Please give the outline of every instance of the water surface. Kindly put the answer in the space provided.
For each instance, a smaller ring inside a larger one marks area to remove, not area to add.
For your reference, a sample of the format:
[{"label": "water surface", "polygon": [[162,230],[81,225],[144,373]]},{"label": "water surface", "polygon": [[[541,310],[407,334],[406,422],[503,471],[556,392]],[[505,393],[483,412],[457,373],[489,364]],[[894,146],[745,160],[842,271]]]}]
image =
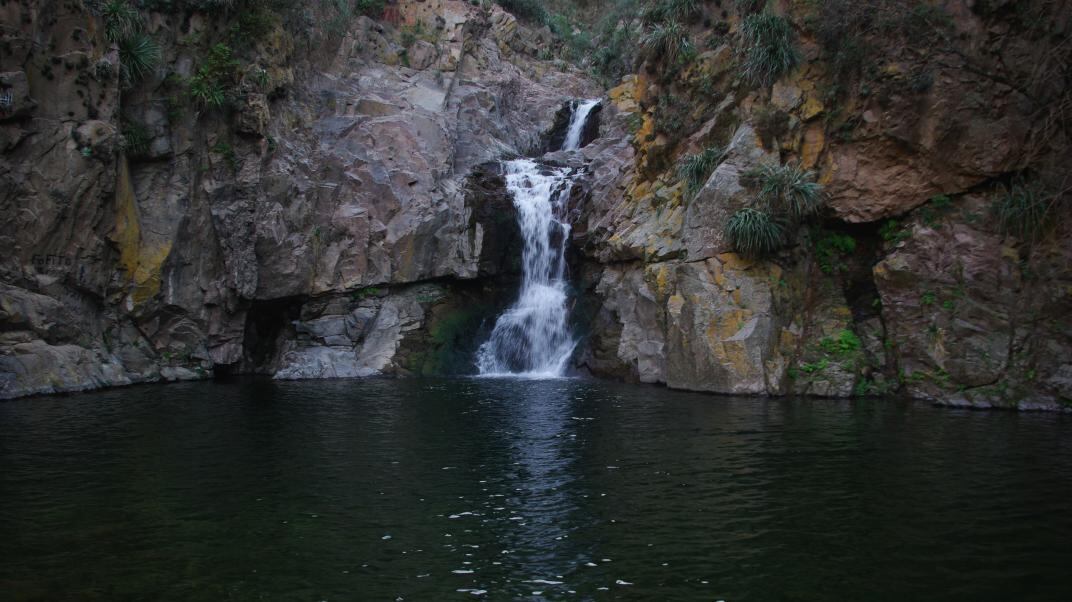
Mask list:
[{"label": "water surface", "polygon": [[457,379],[453,380],[204,383],[138,387],[60,398],[40,398],[0,404],[0,600],[277,600],[624,599],[760,601],[931,600],[1072,600],[1072,419],[1058,415],[959,411],[891,401],[792,401],[725,398],[579,380]]}]

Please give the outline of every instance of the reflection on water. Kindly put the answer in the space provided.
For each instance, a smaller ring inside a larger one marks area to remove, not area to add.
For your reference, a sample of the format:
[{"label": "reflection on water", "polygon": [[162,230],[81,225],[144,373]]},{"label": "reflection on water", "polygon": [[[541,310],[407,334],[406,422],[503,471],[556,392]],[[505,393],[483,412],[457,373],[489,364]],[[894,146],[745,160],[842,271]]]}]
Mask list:
[{"label": "reflection on water", "polygon": [[578,380],[445,379],[441,380],[278,383],[259,380],[132,388],[87,395],[0,403],[0,600],[98,599],[207,600],[493,599],[862,600],[1064,600],[1072,587],[1067,567],[1072,560],[1072,421],[1063,416],[952,411],[895,402],[781,401],[724,398]]}]

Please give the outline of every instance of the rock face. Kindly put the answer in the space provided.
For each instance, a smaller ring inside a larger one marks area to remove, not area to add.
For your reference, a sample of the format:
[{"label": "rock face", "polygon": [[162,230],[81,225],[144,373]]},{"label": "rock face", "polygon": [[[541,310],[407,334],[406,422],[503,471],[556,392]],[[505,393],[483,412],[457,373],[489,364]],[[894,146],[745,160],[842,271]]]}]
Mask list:
[{"label": "rock face", "polygon": [[[1064,225],[1034,244],[1001,234],[992,215],[1014,180],[1061,156],[1068,143],[1057,134],[1044,149],[1036,142],[1049,123],[1038,118],[1046,86],[1034,87],[1031,73],[1044,68],[1031,60],[1035,26],[1013,19],[998,6],[943,3],[942,16],[922,26],[923,55],[911,44],[866,43],[883,51],[848,90],[834,79],[832,59],[816,44],[809,9],[798,3],[767,3],[805,29],[799,41],[803,64],[768,87],[752,85],[739,78],[734,36],[710,37],[708,48],[686,70],[672,70],[650,57],[643,70],[608,92],[605,135],[584,151],[590,162],[589,199],[575,230],[588,329],[579,363],[595,374],[724,394],[854,396],[895,393],[955,405],[1057,410],[1072,408],[1067,382],[1072,370],[1070,241]],[[759,165],[788,163],[815,170],[826,196],[825,214],[793,230],[786,247],[762,262],[738,256],[726,236],[725,224],[736,210],[757,205],[758,188],[749,174]],[[686,156],[710,147],[718,149],[718,159],[691,192],[676,167]],[[1068,10],[1050,7],[1047,22],[1069,23]],[[877,3],[884,17],[897,16],[905,3]],[[709,33],[693,28],[693,43],[702,48]],[[738,31],[740,16],[730,13],[725,30]]]},{"label": "rock face", "polygon": [[[1072,11],[1061,3],[1013,2],[767,2],[762,9],[792,20],[801,63],[766,86],[742,77],[741,17],[734,3],[700,3],[704,14],[687,25],[699,54],[679,64],[645,53],[640,70],[609,91],[583,134],[584,149],[558,153],[574,100],[602,95],[580,70],[546,58],[555,44],[548,29],[531,30],[497,7],[457,0],[401,0],[387,22],[332,13],[334,3],[300,2],[278,14],[251,11],[242,18],[187,9],[143,13],[143,29],[160,46],[157,66],[136,78],[93,3],[39,1],[0,4],[0,115],[0,256],[0,398],[148,381],[204,378],[215,372],[259,372],[290,379],[466,372],[482,333],[510,299],[521,253],[518,229],[496,160],[544,152],[543,162],[572,166],[585,174],[569,202],[573,223],[572,271],[577,280],[578,368],[608,377],[722,394],[849,396],[897,394],[954,405],[1072,411],[1072,246],[1067,217],[1031,241],[1002,232],[993,211],[1012,191],[1067,172],[1070,75],[1064,46]],[[761,260],[739,256],[724,230],[730,215],[760,204],[756,168],[787,164],[814,171],[826,198],[821,214],[789,226],[784,247]],[[717,158],[690,181],[678,167],[706,150]],[[883,23],[849,40],[860,14]]]},{"label": "rock face", "polygon": [[[268,372],[280,378],[320,378],[459,369],[459,361],[442,347],[466,347],[450,328],[480,326],[474,308],[494,313],[499,292],[485,290],[478,305],[460,282],[509,276],[511,204],[489,186],[467,191],[470,173],[483,163],[537,149],[560,108],[575,98],[598,96],[598,89],[574,69],[554,69],[534,58],[540,42],[500,8],[485,10],[461,0],[401,2],[401,17],[413,40],[394,27],[362,16],[345,22],[324,3],[299,3],[282,15],[261,11],[245,22],[185,9],[142,13],[144,30],[159,47],[160,61],[138,81],[130,81],[94,3],[23,2],[0,5],[5,53],[0,58],[0,210],[11,218],[1,226],[0,398],[148,381],[206,377],[219,370]],[[225,88],[222,106],[198,99],[191,83],[208,79]],[[248,22],[261,25],[252,39],[239,36]],[[334,28],[305,26],[303,21],[334,24]],[[414,352],[415,341],[425,342],[424,356]]]}]

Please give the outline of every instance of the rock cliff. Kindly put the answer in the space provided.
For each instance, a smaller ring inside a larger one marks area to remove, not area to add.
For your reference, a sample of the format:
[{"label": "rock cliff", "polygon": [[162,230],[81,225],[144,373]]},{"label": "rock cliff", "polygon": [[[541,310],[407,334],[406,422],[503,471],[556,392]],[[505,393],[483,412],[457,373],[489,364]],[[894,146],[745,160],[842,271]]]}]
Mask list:
[{"label": "rock cliff", "polygon": [[575,68],[534,58],[546,41],[498,8],[454,0],[403,1],[385,22],[316,2],[147,2],[139,3],[41,0],[0,4],[0,79],[5,104],[0,108],[0,209],[10,217],[0,228],[0,398],[148,381],[202,378],[221,371],[270,373],[279,378],[341,377],[442,370],[457,361],[459,332],[473,333],[503,301],[494,277],[509,277],[510,265],[500,257],[509,242],[509,202],[495,206],[494,195],[466,194],[468,180],[479,164],[539,149],[559,109],[572,98],[598,96],[599,90]]},{"label": "rock cliff", "polygon": [[[261,372],[285,379],[467,372],[482,328],[510,299],[520,251],[510,202],[495,160],[557,149],[573,99],[605,96],[580,152],[547,154],[543,160],[585,170],[572,199],[577,369],[613,378],[723,394],[853,396],[894,394],[971,407],[1072,410],[1072,220],[1068,220],[1072,7],[1042,0],[633,2],[606,0],[579,4],[576,24],[535,27],[486,2],[404,0],[362,16],[337,9],[345,3],[198,0],[138,3],[141,9],[118,20],[112,2],[3,2],[0,66],[0,205],[9,219],[0,228],[0,398],[232,372]],[[726,226],[744,210],[763,211],[790,187],[813,191],[807,211],[774,217],[779,239],[762,253],[745,252]]]},{"label": "rock cliff", "polygon": [[[1067,171],[1061,166],[1069,150],[1069,58],[1070,7],[1043,3],[965,2],[826,2],[664,3],[689,15],[646,14],[647,24],[633,24],[641,41],[640,70],[609,91],[608,113],[618,132],[585,150],[591,162],[590,197],[578,229],[591,329],[582,363],[596,374],[725,394],[855,396],[894,393],[955,405],[1067,410],[1072,402],[1072,302]],[[725,227],[737,210],[761,204],[763,167],[784,165],[816,176],[826,207],[815,217],[785,226],[787,240],[772,253],[758,258],[737,253]],[[750,80],[750,37],[781,30],[791,64],[769,81]],[[1047,210],[1030,237],[999,215],[1018,203]]]}]

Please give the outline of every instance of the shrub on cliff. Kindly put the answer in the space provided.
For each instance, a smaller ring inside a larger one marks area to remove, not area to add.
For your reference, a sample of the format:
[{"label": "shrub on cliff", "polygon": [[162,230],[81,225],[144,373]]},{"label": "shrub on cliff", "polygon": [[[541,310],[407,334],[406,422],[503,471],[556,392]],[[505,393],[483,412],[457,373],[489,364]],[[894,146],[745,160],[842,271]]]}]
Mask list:
[{"label": "shrub on cliff", "polygon": [[799,54],[795,46],[792,28],[787,18],[767,13],[747,16],[742,24],[743,56],[742,66],[745,77],[753,83],[760,85],[769,85],[790,72],[799,62]]},{"label": "shrub on cliff", "polygon": [[701,188],[724,155],[724,150],[717,147],[708,147],[699,153],[686,156],[682,161],[678,169],[679,176],[685,181],[688,191],[692,194]]},{"label": "shrub on cliff", "polygon": [[663,58],[673,64],[679,59],[690,55],[693,50],[692,45],[689,39],[687,29],[678,22],[673,20],[657,24],[641,36],[641,45],[651,58],[656,59]]},{"label": "shrub on cliff", "polygon": [[136,8],[126,0],[111,0],[98,6],[98,10],[104,21],[104,29],[106,38],[117,45],[119,52],[122,83],[126,86],[130,86],[153,70],[160,58],[160,48],[156,43],[144,30],[144,23]]},{"label": "shrub on cliff", "polygon": [[687,22],[703,13],[703,0],[666,0],[660,2],[656,2],[644,9],[641,16],[645,23],[652,24],[671,21]]},{"label": "shrub on cliff", "polygon": [[821,187],[815,180],[815,173],[809,170],[804,170],[795,165],[764,164],[748,174],[758,180],[760,185],[760,202],[770,210],[799,222],[818,211],[823,202]]},{"label": "shrub on cliff", "polygon": [[998,198],[993,207],[993,212],[997,220],[1001,233],[1006,236],[1012,236],[1026,243],[1033,243],[1041,237],[1052,221],[1055,200],[1042,193],[1036,188],[1020,182],[1016,182],[1005,189],[1004,194]]},{"label": "shrub on cliff", "polygon": [[744,208],[737,211],[729,220],[726,227],[726,234],[735,251],[743,256],[754,258],[760,258],[768,256],[778,250],[783,244],[785,232],[782,225],[777,218],[765,211],[753,208]]},{"label": "shrub on cliff", "polygon": [[823,201],[821,186],[815,182],[815,173],[794,165],[763,165],[745,174],[748,182],[759,189],[756,206],[738,210],[727,223],[726,234],[735,251],[748,257],[761,258],[771,255],[785,243],[790,228],[794,228],[821,208]]}]

